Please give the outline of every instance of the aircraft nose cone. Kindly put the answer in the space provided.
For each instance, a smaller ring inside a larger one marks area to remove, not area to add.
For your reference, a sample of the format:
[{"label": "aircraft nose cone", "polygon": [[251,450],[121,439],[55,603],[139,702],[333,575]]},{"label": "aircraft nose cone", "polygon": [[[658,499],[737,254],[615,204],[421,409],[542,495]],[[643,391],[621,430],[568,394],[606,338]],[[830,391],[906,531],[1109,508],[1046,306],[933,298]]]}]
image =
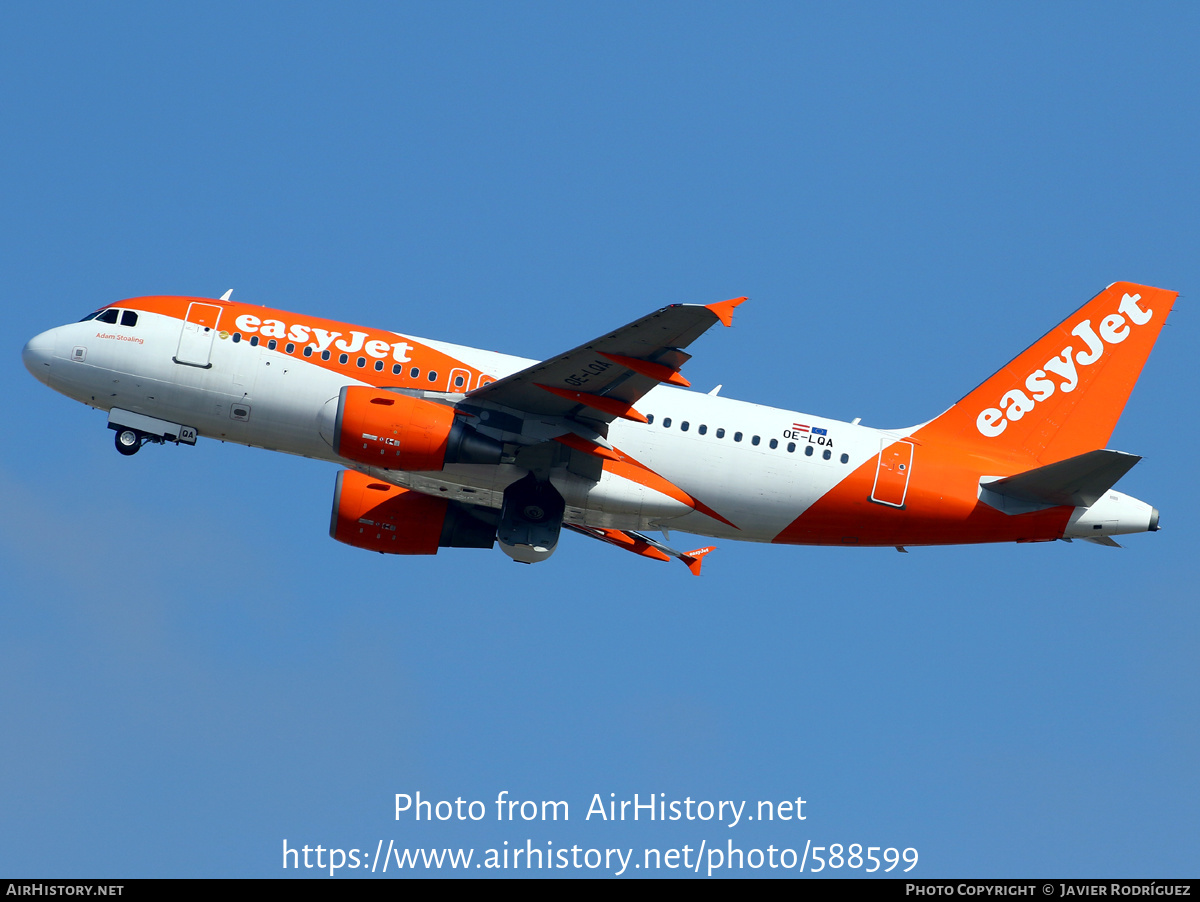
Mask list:
[{"label": "aircraft nose cone", "polygon": [[46,382],[49,376],[55,348],[54,336],[50,330],[36,336],[27,342],[22,351],[23,363],[32,375],[40,381]]}]

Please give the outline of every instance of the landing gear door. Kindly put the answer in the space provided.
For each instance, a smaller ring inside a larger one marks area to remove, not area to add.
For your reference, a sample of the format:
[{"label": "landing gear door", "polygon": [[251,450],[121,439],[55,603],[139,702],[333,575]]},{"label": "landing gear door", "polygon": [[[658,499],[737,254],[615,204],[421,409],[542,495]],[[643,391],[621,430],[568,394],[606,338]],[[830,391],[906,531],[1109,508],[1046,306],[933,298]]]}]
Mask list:
[{"label": "landing gear door", "polygon": [[215,305],[193,302],[189,307],[182,328],[177,353],[173,359],[175,363],[205,368],[211,368],[210,355],[212,346],[221,312],[221,308]]},{"label": "landing gear door", "polygon": [[903,508],[911,474],[913,457],[913,443],[905,441],[894,442],[888,439],[883,439],[875,480],[870,497],[871,501],[899,508]]}]

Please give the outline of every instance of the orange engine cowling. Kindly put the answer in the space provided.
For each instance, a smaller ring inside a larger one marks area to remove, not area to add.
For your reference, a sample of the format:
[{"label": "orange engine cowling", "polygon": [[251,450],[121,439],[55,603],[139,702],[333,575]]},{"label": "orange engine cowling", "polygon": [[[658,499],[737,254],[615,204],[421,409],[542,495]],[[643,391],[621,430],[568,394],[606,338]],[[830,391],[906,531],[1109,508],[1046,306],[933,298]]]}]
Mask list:
[{"label": "orange engine cowling", "polygon": [[414,555],[437,553],[439,547],[492,547],[496,533],[495,525],[484,520],[489,514],[442,498],[426,495],[379,481],[356,471],[345,470],[338,473],[330,528],[331,537],[346,544],[383,553]]},{"label": "orange engine cowling", "polygon": [[395,392],[363,386],[344,386],[334,406],[332,398],[321,413],[320,432],[340,457],[387,469],[439,471],[448,463],[499,464],[502,448],[500,443],[479,433],[456,417],[453,408]]}]

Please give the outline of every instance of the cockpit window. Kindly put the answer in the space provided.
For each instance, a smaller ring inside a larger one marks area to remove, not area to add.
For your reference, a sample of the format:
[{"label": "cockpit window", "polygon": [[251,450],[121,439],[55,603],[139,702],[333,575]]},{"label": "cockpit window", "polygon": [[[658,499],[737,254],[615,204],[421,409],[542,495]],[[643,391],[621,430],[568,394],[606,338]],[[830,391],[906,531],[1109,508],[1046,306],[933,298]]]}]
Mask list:
[{"label": "cockpit window", "polygon": [[137,313],[131,310],[124,310],[121,315],[121,325],[131,327],[136,326],[138,318]]},{"label": "cockpit window", "polygon": [[98,310],[90,313],[81,319],[79,322],[84,322],[92,320],[96,318],[103,310]]},{"label": "cockpit window", "polygon": [[113,308],[105,310],[95,317],[97,321],[109,324],[116,324],[119,311]]}]

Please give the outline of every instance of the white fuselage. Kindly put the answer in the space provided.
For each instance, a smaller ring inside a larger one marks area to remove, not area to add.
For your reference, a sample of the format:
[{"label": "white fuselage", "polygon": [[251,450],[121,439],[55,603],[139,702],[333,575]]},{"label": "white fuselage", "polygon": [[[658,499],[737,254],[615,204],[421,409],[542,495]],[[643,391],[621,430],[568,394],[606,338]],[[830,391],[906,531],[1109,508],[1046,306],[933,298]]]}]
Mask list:
[{"label": "white fuselage", "polygon": [[[914,436],[920,428],[881,430],[662,385],[641,396],[636,406],[648,423],[615,418],[602,439],[627,458],[619,464],[574,465],[573,453],[542,453],[573,426],[561,418],[484,405],[471,412],[473,429],[507,448],[499,464],[449,464],[435,471],[384,470],[350,461],[334,453],[329,427],[343,386],[391,389],[469,408],[472,390],[533,366],[537,361],[389,332],[213,301],[153,298],[113,305],[78,323],[53,328],[31,339],[22,353],[26,367],[47,386],[110,414],[110,424],[130,415],[184,425],[190,434],[339,463],[408,489],[492,509],[501,508],[505,489],[539,466],[563,498],[567,524],[613,530],[677,529],[705,536],[812,544],[858,543],[901,545],[1107,536],[1158,528],[1156,510],[1111,488],[1096,504],[1063,512],[1059,521],[1026,533],[1022,521],[979,507],[979,480],[1005,476],[1025,468],[973,456],[971,450],[950,457]],[[164,303],[185,303],[176,316]]]},{"label": "white fuselage", "polygon": [[[649,425],[618,420],[609,425],[608,441],[738,525],[737,530],[660,491],[605,472],[597,484],[560,468],[550,477],[567,502],[567,523],[625,529],[675,528],[702,535],[769,541],[845,475],[880,451],[881,443],[904,435],[661,385],[643,398],[638,407],[653,420]],[[134,328],[88,321],[59,327],[35,337],[26,349],[27,366],[49,387],[100,410],[120,409],[193,426],[202,436],[344,464],[319,432],[319,414],[345,384],[379,384],[369,366],[360,374],[336,372],[275,348],[212,336],[207,368],[175,362],[181,341],[181,324],[177,318],[140,311]],[[517,466],[452,465],[438,472],[372,471],[396,484],[497,508],[505,487],[526,472]],[[398,334],[397,338],[429,346],[499,379],[537,361]],[[443,391],[452,388],[441,379],[429,389]]]}]

